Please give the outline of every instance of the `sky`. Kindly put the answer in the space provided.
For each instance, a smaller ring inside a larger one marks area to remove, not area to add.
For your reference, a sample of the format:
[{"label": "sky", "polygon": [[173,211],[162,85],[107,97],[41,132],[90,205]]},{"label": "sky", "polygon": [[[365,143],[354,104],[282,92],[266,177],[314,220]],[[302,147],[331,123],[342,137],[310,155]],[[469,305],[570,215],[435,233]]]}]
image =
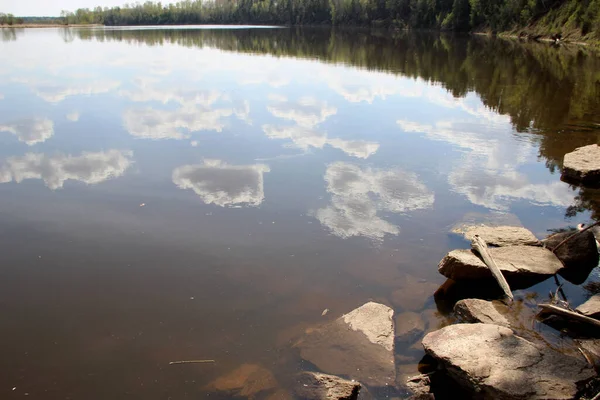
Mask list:
[{"label": "sky", "polygon": [[[74,11],[79,8],[94,8],[97,6],[107,7],[120,6],[126,3],[135,3],[135,0],[130,1],[124,0],[34,0],[0,0],[0,13],[10,13],[19,16],[59,16],[62,10]],[[176,1],[162,0],[163,4]]]}]

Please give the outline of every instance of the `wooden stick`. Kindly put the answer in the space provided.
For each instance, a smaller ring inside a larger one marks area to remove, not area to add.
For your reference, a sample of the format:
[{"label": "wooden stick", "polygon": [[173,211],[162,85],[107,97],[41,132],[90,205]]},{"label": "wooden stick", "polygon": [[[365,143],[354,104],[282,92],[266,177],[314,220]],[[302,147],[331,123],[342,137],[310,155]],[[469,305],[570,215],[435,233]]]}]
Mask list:
[{"label": "wooden stick", "polygon": [[562,246],[574,237],[596,226],[600,225],[600,221],[599,221],[573,234],[566,238],[555,247],[552,251],[554,253]]},{"label": "wooden stick", "polygon": [[600,321],[590,317],[562,308],[553,305],[547,304],[539,304],[538,307],[545,311],[549,313],[560,315],[571,319],[580,322],[586,323],[590,325],[600,328]]},{"label": "wooden stick", "polygon": [[216,361],[212,360],[189,360],[185,361],[175,361],[169,362],[169,365],[181,364],[185,364],[204,363],[213,363]]},{"label": "wooden stick", "polygon": [[491,256],[487,249],[487,245],[485,241],[477,235],[475,235],[471,243],[472,248],[478,252],[481,256],[483,260],[486,265],[490,270],[493,276],[496,280],[504,292],[507,297],[512,301],[514,298],[511,289],[499,268]]}]

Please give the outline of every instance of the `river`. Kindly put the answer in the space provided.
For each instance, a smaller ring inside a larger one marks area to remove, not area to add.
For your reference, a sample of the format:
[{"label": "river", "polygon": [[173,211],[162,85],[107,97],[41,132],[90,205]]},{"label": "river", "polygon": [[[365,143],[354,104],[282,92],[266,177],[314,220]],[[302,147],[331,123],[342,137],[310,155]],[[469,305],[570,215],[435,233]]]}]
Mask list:
[{"label": "river", "polygon": [[[413,312],[423,315],[430,329],[452,321],[432,295],[444,279],[437,271],[438,261],[451,249],[470,245],[450,230],[463,221],[504,221],[525,226],[541,238],[554,229],[572,226],[600,216],[600,190],[574,188],[559,180],[564,153],[600,141],[600,58],[582,47],[560,47],[479,37],[351,30],[234,27],[1,29],[0,58],[0,397],[50,399],[189,399],[229,397],[212,389],[211,382],[244,364],[257,364],[272,372],[282,391],[290,387],[292,372],[313,368],[292,347],[305,330],[330,321],[372,299],[392,306],[396,313]],[[423,352],[410,344],[396,348],[399,371],[413,372]],[[543,298],[556,287],[553,280],[514,293],[517,299]],[[563,290],[574,303],[583,301],[586,291],[567,282]],[[173,360],[215,359],[214,364],[168,365]],[[600,280],[595,271],[587,281]]]}]

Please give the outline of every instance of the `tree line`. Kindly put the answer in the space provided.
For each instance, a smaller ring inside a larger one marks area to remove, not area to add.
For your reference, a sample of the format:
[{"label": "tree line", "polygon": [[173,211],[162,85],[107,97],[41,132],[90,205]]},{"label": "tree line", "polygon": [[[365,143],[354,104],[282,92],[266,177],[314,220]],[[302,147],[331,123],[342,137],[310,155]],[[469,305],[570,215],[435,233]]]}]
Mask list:
[{"label": "tree line", "polygon": [[401,29],[410,28],[437,29],[459,31],[469,31],[483,27],[495,31],[504,31],[521,26],[526,26],[541,20],[548,26],[557,30],[563,28],[580,30],[583,36],[591,32],[600,32],[600,0],[213,0],[187,0],[172,4],[164,5],[157,1],[111,8],[79,9],[74,12],[62,11],[61,20],[67,24],[144,25],[181,24],[247,24],[316,25],[389,26]]},{"label": "tree line", "polygon": [[8,14],[0,13],[0,26],[3,25],[7,25],[9,26],[21,24],[24,22],[23,18],[17,17],[16,17],[12,14]]}]

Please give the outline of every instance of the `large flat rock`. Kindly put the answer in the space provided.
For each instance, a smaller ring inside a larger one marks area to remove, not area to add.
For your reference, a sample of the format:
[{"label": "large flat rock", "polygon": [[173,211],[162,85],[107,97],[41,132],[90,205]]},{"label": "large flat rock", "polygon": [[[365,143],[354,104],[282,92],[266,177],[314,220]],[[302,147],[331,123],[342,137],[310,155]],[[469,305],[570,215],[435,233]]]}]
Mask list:
[{"label": "large flat rock", "polygon": [[[532,246],[506,246],[508,247],[489,248],[489,252],[506,278],[542,278],[556,274],[563,266],[559,259],[551,252],[545,248]],[[492,278],[492,274],[482,260],[470,250],[453,250],[443,258],[438,267],[438,271],[443,275],[455,281]]]},{"label": "large flat rock", "polygon": [[347,376],[370,386],[383,386],[394,383],[395,377],[394,352],[394,335],[393,310],[382,304],[369,302],[332,322],[309,332],[294,346],[300,349],[300,356],[313,364],[321,371],[328,374]]},{"label": "large flat rock", "polygon": [[481,237],[488,245],[495,246],[535,245],[540,247],[541,243],[533,233],[525,228],[516,226],[498,226],[476,225],[470,226],[462,226],[453,230],[453,232],[464,236],[467,240],[471,241],[476,235]]},{"label": "large flat rock", "polygon": [[582,314],[593,318],[600,319],[600,295],[594,295],[587,301],[576,308],[576,312],[577,311]]},{"label": "large flat rock", "polygon": [[566,181],[580,182],[584,184],[595,185],[600,184],[600,147],[596,144],[581,147],[570,153],[568,153],[564,156],[562,176]]},{"label": "large flat rock", "polygon": [[508,400],[519,399],[574,399],[582,386],[596,375],[583,358],[574,358],[545,347],[539,347],[515,334],[508,328],[490,324],[455,324],[429,334],[422,340],[426,353],[438,360],[451,378],[476,398]]}]

